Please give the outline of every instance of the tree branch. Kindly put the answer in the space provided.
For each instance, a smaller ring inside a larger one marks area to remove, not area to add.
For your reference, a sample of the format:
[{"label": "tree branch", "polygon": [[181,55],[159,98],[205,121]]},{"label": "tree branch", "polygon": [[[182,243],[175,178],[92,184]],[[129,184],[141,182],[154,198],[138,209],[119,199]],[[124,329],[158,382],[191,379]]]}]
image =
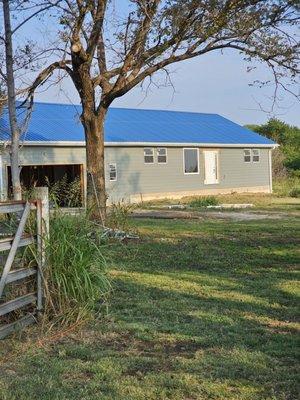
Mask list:
[{"label": "tree branch", "polygon": [[73,80],[73,73],[72,69],[68,67],[68,64],[71,64],[71,60],[67,60],[63,61],[57,61],[51,64],[41,71],[32,84],[29,88],[23,90],[24,93],[27,93],[26,100],[33,97],[34,93],[37,88],[45,83],[53,73],[55,70],[60,69],[65,70],[70,76]]},{"label": "tree branch", "polygon": [[60,0],[59,0],[54,3],[47,6],[43,7],[35,12],[31,14],[31,15],[26,18],[12,30],[12,34],[13,34],[18,30],[25,24],[35,17],[39,14],[50,9],[51,8],[55,7],[62,1]]}]

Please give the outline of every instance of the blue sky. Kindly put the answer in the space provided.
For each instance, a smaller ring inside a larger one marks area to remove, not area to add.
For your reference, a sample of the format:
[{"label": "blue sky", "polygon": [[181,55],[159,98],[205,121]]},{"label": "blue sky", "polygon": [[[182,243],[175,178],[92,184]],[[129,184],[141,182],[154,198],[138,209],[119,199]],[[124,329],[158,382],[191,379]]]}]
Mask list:
[{"label": "blue sky", "polygon": [[[143,90],[139,87],[114,102],[112,106],[122,107],[160,109],[216,113],[220,114],[240,124],[257,123],[265,123],[270,115],[260,110],[259,102],[266,111],[272,106],[268,96],[272,96],[274,88],[255,88],[248,85],[256,79],[264,79],[270,77],[269,71],[260,64],[255,72],[247,73],[246,69],[248,64],[243,61],[240,55],[232,51],[225,54],[215,53],[200,58],[179,63],[171,67],[171,77],[175,90],[171,87],[152,87],[146,94],[146,86]],[[79,99],[71,81],[66,81],[60,88],[52,87],[36,96],[37,100],[50,102],[79,103]],[[300,126],[300,104],[292,96],[285,93],[281,93],[280,109],[275,110],[277,117],[291,124]],[[164,76],[156,78],[161,82]]]},{"label": "blue sky", "polygon": [[[116,100],[112,105],[117,107],[145,108],[214,113],[218,113],[240,124],[259,123],[265,123],[271,115],[260,110],[260,104],[264,110],[271,110],[271,98],[275,87],[266,87],[260,88],[248,86],[255,80],[267,80],[272,78],[270,71],[261,64],[256,64],[256,69],[250,73],[245,72],[249,66],[237,52],[229,50],[223,54],[217,52],[208,54],[195,59],[175,64],[170,69],[172,81],[174,88],[162,86],[158,88],[153,85],[147,93],[139,87],[133,90],[121,98]],[[52,86],[45,91],[41,90],[36,96],[36,100],[48,102],[79,103],[79,99],[71,81],[66,79],[60,86]],[[279,108],[275,109],[275,115],[290,124],[300,126],[300,103],[288,93],[282,92],[280,96]],[[22,33],[35,39],[40,38],[53,29],[53,21],[43,22],[43,29],[37,22],[26,25]],[[124,11],[125,0],[117,4],[123,5],[120,9]],[[163,77],[158,77],[155,81],[162,82]]]}]

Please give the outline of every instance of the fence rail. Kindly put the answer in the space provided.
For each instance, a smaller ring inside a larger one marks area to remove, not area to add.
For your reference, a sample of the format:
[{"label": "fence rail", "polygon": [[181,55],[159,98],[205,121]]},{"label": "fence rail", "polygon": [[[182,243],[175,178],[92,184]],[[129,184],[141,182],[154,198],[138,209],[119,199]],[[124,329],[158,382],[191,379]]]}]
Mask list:
[{"label": "fence rail", "polygon": [[[48,192],[48,188],[36,188],[35,194],[36,196],[35,200],[28,201],[6,202],[0,203],[0,214],[22,213],[21,217],[18,222],[18,226],[15,234],[0,239],[0,252],[8,251],[0,278],[0,317],[21,309],[31,305],[33,310],[12,323],[0,323],[0,339],[4,338],[8,335],[29,325],[36,322],[37,314],[41,312],[43,307],[43,271],[45,267],[45,241],[49,233],[49,213]],[[37,252],[37,265],[12,270],[18,248],[30,245],[36,244]],[[14,299],[6,301],[5,296],[6,290],[8,286],[27,278],[36,276],[35,288],[34,292],[25,294]],[[35,210],[36,220],[35,229],[36,233],[32,235],[23,233],[31,210]]]},{"label": "fence rail", "polygon": [[[26,246],[32,244],[36,242],[36,236],[32,236],[28,235],[27,236],[23,236],[21,237],[19,242],[18,247],[21,247]],[[0,239],[0,251],[3,251],[10,250],[12,246],[12,244],[14,237],[8,237],[4,239]]]}]

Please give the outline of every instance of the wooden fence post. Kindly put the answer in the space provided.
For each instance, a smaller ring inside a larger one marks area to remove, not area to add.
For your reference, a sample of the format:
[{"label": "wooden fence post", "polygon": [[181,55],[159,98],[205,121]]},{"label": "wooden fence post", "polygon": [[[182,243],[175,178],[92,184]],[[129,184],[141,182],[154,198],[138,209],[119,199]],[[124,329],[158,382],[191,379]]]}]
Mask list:
[{"label": "wooden fence post", "polygon": [[43,307],[43,273],[45,268],[46,262],[46,244],[49,239],[49,202],[48,187],[35,187],[33,198],[37,200],[37,239],[38,261],[37,286],[37,310],[38,312],[42,311]]}]

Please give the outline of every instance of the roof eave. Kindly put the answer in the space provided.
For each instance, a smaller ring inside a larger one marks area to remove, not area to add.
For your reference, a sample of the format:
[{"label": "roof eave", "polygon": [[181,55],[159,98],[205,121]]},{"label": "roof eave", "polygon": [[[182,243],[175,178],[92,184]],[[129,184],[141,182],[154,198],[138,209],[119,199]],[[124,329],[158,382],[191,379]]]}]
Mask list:
[{"label": "roof eave", "polygon": [[[225,147],[230,148],[234,147],[241,148],[250,147],[273,148],[279,147],[279,145],[275,143],[262,144],[256,143],[182,143],[178,142],[174,143],[168,142],[105,142],[105,146],[112,147],[143,147],[148,146],[163,147],[161,146],[170,147]],[[73,147],[85,147],[85,141],[26,141],[21,144],[27,146],[50,146]],[[4,144],[9,142],[0,140],[0,143]]]}]

